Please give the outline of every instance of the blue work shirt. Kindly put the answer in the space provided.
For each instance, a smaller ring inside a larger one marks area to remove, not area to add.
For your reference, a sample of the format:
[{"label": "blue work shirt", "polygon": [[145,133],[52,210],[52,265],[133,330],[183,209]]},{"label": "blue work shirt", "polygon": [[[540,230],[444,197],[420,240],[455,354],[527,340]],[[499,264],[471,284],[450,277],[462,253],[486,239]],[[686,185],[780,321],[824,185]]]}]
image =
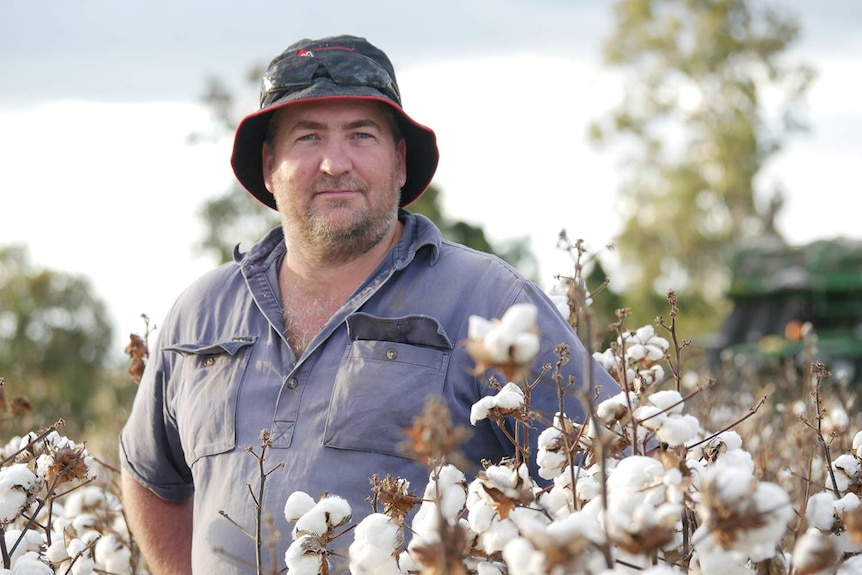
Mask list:
[{"label": "blue work shirt", "polygon": [[[325,492],[346,498],[352,506],[354,524],[371,511],[369,478],[373,475],[407,478],[413,492],[421,497],[430,470],[399,450],[407,429],[432,395],[445,399],[455,424],[471,428],[473,436],[460,447],[475,468],[463,470],[469,474],[479,469],[482,458],[495,463],[513,453],[512,445],[495,424],[485,419],[470,427],[470,407],[485,395],[493,394],[486,374],[477,374],[464,346],[470,314],[497,319],[514,303],[531,303],[537,307],[543,348],[533,375],[546,363],[556,363],[555,345],[566,342],[572,355],[563,372],[585,385],[584,361],[593,366],[593,377],[606,396],[618,392],[617,384],[590,359],[576,335],[545,293],[500,259],[442,239],[440,231],[427,218],[400,211],[404,234],[386,258],[318,333],[298,359],[286,341],[277,273],[286,250],[281,228],[276,228],[245,254],[203,276],[180,295],[161,327],[120,441],[122,464],[139,482],[164,499],[178,502],[194,496],[193,572],[226,574],[254,572],[254,543],[219,512],[224,512],[251,533],[254,529],[254,510],[247,483],[256,491],[259,480],[258,462],[246,448],[260,452],[261,430],[271,430],[273,449],[267,453],[266,470],[285,463],[266,479],[264,510],[273,517],[278,535],[264,530],[264,540],[279,537],[277,557],[265,557],[264,566],[283,565],[292,527],[283,517],[283,506],[291,492],[302,490],[316,499]],[[551,419],[559,404],[555,384],[547,377],[533,390],[532,405]],[[583,422],[585,410],[571,393],[567,403],[568,415]],[[344,555],[352,536],[338,539]],[[332,571],[346,571],[346,562]]]}]

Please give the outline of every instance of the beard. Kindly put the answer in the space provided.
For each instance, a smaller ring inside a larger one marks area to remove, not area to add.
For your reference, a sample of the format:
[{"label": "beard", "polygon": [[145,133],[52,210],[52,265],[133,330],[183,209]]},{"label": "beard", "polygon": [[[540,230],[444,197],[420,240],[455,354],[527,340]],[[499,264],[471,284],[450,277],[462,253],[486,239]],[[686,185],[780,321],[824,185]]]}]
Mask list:
[{"label": "beard", "polygon": [[368,251],[384,239],[397,219],[400,191],[393,177],[384,182],[385,189],[370,191],[366,183],[357,178],[347,176],[335,178],[324,176],[314,182],[312,189],[314,193],[330,189],[351,190],[362,194],[366,202],[357,207],[355,198],[343,199],[336,198],[328,199],[323,209],[318,205],[309,204],[297,216],[284,215],[285,231],[289,234],[290,244],[321,263],[336,263],[348,261]]}]

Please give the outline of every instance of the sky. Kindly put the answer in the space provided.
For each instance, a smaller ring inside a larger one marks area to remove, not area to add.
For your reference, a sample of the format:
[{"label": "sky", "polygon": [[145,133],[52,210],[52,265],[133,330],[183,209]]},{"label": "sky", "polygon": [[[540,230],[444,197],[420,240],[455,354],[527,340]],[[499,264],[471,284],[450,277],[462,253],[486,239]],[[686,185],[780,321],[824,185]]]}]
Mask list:
[{"label": "sky", "polygon": [[[297,39],[347,33],[366,37],[389,55],[395,66],[406,112],[436,131],[441,158],[436,177],[448,215],[483,226],[493,241],[526,236],[540,261],[540,283],[549,287],[555,274],[571,272],[569,258],[555,247],[561,229],[596,252],[612,241],[621,224],[615,202],[621,156],[590,146],[585,135],[590,122],[602,118],[623,96],[617,75],[601,65],[601,47],[612,26],[611,3],[597,0],[439,0],[432,3],[397,0],[308,2],[208,0],[131,2],[2,0],[0,27],[0,246],[27,245],[32,265],[85,276],[108,308],[117,333],[119,355],[129,332],[143,332],[142,312],[158,325],[179,292],[214,263],[196,254],[193,245],[203,236],[198,211],[204,200],[221,194],[232,185],[229,137],[189,145],[188,134],[210,130],[212,120],[201,100],[207,78],[217,76],[246,100],[248,113],[256,107],[256,95],[244,78],[250,68],[268,61]],[[790,56],[813,66],[819,73],[802,112],[811,132],[793,137],[758,182],[766,191],[779,182],[788,196],[777,226],[793,244],[838,236],[861,240],[858,172],[862,162],[862,108],[858,78],[862,78],[862,4],[856,0],[778,0],[802,19],[803,35]]]}]

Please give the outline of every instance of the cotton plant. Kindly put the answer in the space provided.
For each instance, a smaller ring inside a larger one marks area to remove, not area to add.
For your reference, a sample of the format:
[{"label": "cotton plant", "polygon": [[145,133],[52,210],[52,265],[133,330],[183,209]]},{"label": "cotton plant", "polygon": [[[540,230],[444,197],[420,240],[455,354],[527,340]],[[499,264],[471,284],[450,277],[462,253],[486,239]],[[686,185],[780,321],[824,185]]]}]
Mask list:
[{"label": "cotton plant", "polygon": [[294,524],[292,531],[292,541],[287,550],[284,558],[288,573],[294,575],[315,575],[329,572],[329,552],[327,545],[340,533],[339,529],[350,521],[352,514],[352,509],[346,500],[336,495],[325,495],[316,500],[303,491],[296,491],[289,496],[284,507],[284,516],[287,521]]},{"label": "cotton plant", "polygon": [[8,554],[3,566],[12,573],[68,573],[72,575],[88,575],[98,571],[119,575],[132,574],[132,550],[120,500],[110,492],[108,482],[98,480],[103,471],[83,445],[63,436],[54,427],[13,438],[2,449],[3,464],[0,470],[0,528]]},{"label": "cotton plant", "polygon": [[[849,452],[838,455],[832,462],[831,473],[823,472],[825,486],[835,486],[812,494],[807,500],[804,512],[806,531],[793,550],[794,565],[800,566],[805,565],[820,566],[824,569],[833,569],[841,557],[862,553],[862,503],[858,494],[860,486],[860,451],[862,451],[862,430],[854,435]],[[834,485],[830,477],[835,477]]]}]

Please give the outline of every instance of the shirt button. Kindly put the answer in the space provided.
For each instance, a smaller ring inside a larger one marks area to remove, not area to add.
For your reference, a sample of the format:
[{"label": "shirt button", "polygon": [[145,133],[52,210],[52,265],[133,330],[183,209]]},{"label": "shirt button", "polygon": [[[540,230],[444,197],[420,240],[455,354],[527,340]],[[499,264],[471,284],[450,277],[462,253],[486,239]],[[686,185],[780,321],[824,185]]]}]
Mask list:
[{"label": "shirt button", "polygon": [[386,356],[389,360],[393,360],[397,358],[397,351],[394,349],[390,349],[386,351]]},{"label": "shirt button", "polygon": [[289,378],[287,381],[287,387],[291,389],[295,389],[297,387],[298,383],[297,379],[295,378]]},{"label": "shirt button", "polygon": [[215,362],[215,360],[213,357],[209,357],[204,360],[203,365],[206,367],[212,366]]}]

